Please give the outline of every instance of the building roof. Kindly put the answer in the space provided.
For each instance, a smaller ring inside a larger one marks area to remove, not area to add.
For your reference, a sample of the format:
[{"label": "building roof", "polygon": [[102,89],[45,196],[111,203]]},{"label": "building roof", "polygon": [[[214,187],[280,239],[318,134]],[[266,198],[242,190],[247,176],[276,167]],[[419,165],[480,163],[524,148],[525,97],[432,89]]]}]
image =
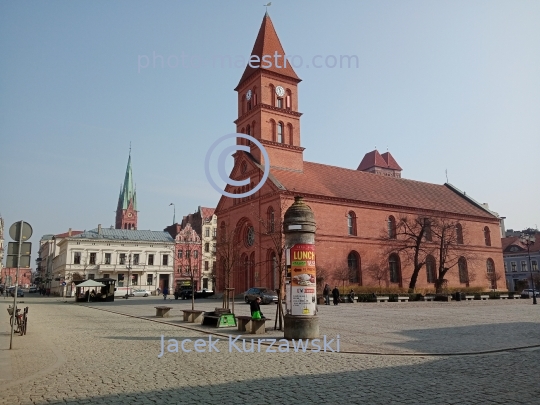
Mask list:
[{"label": "building roof", "polygon": [[[56,238],[62,238],[69,237],[69,231],[67,232],[55,235],[54,236]],[[84,232],[82,231],[71,231],[71,236],[75,236],[80,234]],[[43,239],[46,237],[44,236],[42,239]],[[54,235],[50,235],[52,236]]]},{"label": "building roof", "polygon": [[124,240],[131,241],[167,242],[174,242],[174,240],[168,232],[162,231],[138,230],[112,229],[102,228],[99,234],[97,228],[91,230],[85,231],[73,237],[75,238],[88,239]]},{"label": "building roof", "polygon": [[118,207],[124,209],[124,210],[128,208],[131,201],[133,204],[133,210],[137,211],[136,191],[134,187],[133,181],[131,159],[131,152],[130,152],[126,169],[125,177],[123,185],[120,190],[119,200]]},{"label": "building roof", "polygon": [[[301,80],[297,75],[289,62],[285,63],[283,61],[285,53],[268,13],[266,13],[264,17],[250,56],[258,56],[262,63],[257,63],[253,62],[252,65],[256,65],[259,67],[251,67],[249,63],[246,67],[237,87],[257,71],[269,71],[292,78],[300,82]],[[269,64],[265,63],[261,59],[266,55],[272,55],[271,59],[272,63],[270,67],[261,67]],[[274,56],[276,53],[281,56],[276,64]]]},{"label": "building roof", "polygon": [[369,169],[373,167],[378,167],[401,171],[402,169],[390,153],[386,152],[382,155],[376,150],[366,153],[357,169],[357,170],[364,171]]},{"label": "building roof", "polygon": [[[520,236],[512,236],[510,237],[505,237],[501,239],[502,249],[504,253],[523,253],[523,252],[527,253],[527,246],[521,242]],[[535,243],[531,244],[529,248],[530,252],[540,252],[540,232],[535,234],[536,239]],[[506,250],[512,245],[516,246],[520,248],[520,252],[511,252]]]},{"label": "building roof", "polygon": [[199,207],[201,213],[202,219],[207,221],[211,221],[215,211],[215,208],[201,207]]},{"label": "building roof", "polygon": [[495,219],[496,217],[488,211],[457,193],[451,185],[440,185],[399,178],[383,176],[362,171],[343,168],[310,162],[304,162],[303,172],[298,172],[272,169],[270,178],[280,188],[292,191],[299,194],[320,196],[352,200],[369,203],[381,204],[466,215]]}]

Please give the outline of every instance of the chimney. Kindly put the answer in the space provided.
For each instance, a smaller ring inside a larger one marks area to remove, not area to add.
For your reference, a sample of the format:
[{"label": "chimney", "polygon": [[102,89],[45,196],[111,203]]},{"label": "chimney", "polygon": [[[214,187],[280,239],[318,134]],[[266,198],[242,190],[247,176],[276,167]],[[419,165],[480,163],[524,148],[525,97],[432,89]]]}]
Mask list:
[{"label": "chimney", "polygon": [[72,235],[72,228],[69,228],[68,232],[68,236],[71,237]]},{"label": "chimney", "polygon": [[98,235],[101,235],[102,231],[101,224],[98,224]]}]

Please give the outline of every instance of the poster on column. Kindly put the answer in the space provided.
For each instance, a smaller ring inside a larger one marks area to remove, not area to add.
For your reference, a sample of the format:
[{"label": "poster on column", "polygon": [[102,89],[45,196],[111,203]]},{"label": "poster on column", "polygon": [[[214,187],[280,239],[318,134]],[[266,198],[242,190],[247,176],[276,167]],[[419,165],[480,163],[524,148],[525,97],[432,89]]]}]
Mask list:
[{"label": "poster on column", "polygon": [[291,300],[292,302],[291,315],[315,315],[316,305],[316,278],[315,255],[315,246],[312,244],[296,244],[290,250],[291,274]]}]

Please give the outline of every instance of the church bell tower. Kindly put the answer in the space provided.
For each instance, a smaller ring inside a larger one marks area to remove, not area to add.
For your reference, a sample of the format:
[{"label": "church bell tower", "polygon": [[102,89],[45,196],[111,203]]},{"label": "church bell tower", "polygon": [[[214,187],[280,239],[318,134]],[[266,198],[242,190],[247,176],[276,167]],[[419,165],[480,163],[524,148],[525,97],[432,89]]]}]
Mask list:
[{"label": "church bell tower", "polygon": [[136,191],[133,185],[133,181],[131,159],[131,147],[129,155],[123,186],[121,186],[118,202],[116,214],[115,229],[124,229],[137,230],[137,208]]},{"label": "church bell tower", "polygon": [[[297,171],[301,172],[303,168],[303,149],[300,143],[300,118],[301,114],[298,110],[298,84],[301,80],[295,72],[283,49],[268,13],[264,17],[253,48],[249,62],[235,90],[238,94],[238,117],[235,121],[237,132],[253,136],[262,143],[268,153],[271,167],[277,169]],[[238,137],[237,144],[245,144],[250,146],[252,156],[260,163],[264,163],[262,154],[256,145],[250,145],[247,140]]]}]

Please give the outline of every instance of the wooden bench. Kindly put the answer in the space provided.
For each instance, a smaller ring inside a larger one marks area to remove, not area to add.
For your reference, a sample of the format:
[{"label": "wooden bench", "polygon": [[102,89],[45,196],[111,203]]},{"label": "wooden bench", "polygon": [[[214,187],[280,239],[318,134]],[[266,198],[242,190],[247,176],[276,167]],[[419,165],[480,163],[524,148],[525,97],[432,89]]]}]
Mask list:
[{"label": "wooden bench", "polygon": [[237,326],[235,315],[231,313],[230,309],[216,308],[211,312],[204,312],[202,325],[217,327],[222,327]]},{"label": "wooden bench", "polygon": [[427,295],[423,297],[423,300],[426,301],[434,301],[435,297],[434,295]]},{"label": "wooden bench", "polygon": [[473,295],[465,295],[464,298],[466,300],[474,300],[475,296]]},{"label": "wooden bench", "polygon": [[238,321],[238,331],[242,332],[246,332],[249,334],[265,334],[265,322],[272,320],[269,318],[254,319],[250,316],[237,316],[236,318]]},{"label": "wooden bench", "polygon": [[155,307],[156,311],[156,317],[170,317],[169,312],[172,308],[173,307],[161,306],[157,306]]},{"label": "wooden bench", "polygon": [[197,310],[182,310],[183,312],[183,320],[186,322],[194,323],[199,322],[199,324],[202,320],[202,315],[205,311]]},{"label": "wooden bench", "polygon": [[389,300],[389,296],[377,296],[375,297],[376,301],[377,302],[388,302]]}]

